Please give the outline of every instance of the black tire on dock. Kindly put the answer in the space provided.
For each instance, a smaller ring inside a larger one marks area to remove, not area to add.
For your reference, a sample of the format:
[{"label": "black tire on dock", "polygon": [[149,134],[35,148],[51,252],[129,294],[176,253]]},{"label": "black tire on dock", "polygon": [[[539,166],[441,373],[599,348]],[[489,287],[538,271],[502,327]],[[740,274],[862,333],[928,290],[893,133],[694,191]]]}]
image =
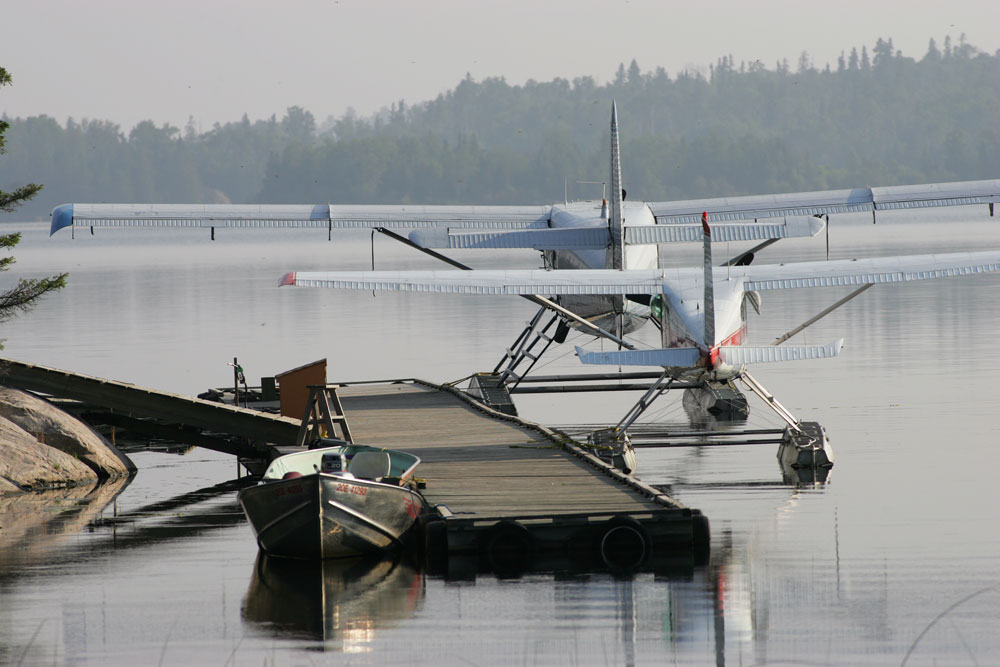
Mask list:
[{"label": "black tire on dock", "polygon": [[710,553],[710,524],[708,518],[699,512],[692,512],[692,547],[694,559],[694,564],[697,566],[708,564]]},{"label": "black tire on dock", "polygon": [[518,576],[528,569],[534,561],[535,553],[535,538],[523,524],[513,520],[505,519],[492,526],[485,534],[481,543],[483,552],[491,568],[496,575],[502,577],[514,577]]},{"label": "black tire on dock", "polygon": [[635,519],[625,516],[617,516],[607,521],[600,535],[597,546],[598,553],[602,561],[612,570],[618,572],[630,572],[635,570],[645,563],[650,557],[652,553],[652,542],[647,530]]}]

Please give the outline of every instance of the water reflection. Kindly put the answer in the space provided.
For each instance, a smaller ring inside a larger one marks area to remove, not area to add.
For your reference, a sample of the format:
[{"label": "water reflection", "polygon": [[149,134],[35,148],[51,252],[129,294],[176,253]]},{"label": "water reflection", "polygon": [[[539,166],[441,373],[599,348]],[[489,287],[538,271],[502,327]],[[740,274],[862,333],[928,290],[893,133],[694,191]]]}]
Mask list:
[{"label": "water reflection", "polygon": [[0,533],[0,574],[15,573],[26,565],[35,564],[51,553],[60,549],[69,538],[83,530],[100,516],[104,511],[130,483],[130,477],[116,479],[94,486],[83,486],[11,496],[0,496],[0,514],[3,518]]},{"label": "water reflection", "polygon": [[424,600],[424,581],[422,573],[404,555],[394,559],[335,559],[316,561],[275,558],[259,553],[241,611],[245,622],[267,634],[283,638],[300,637],[324,642],[324,648],[348,652],[366,652],[378,631],[413,616]]},{"label": "water reflection", "polygon": [[[159,543],[196,537],[208,531],[221,529],[244,523],[246,519],[236,499],[236,491],[254,482],[249,478],[242,478],[221,483],[144,505],[126,512],[115,512],[112,517],[100,516],[89,522],[88,527],[92,532],[103,536],[105,541],[111,541],[115,550],[146,547]],[[95,552],[108,548],[97,539],[87,547]]]},{"label": "water reflection", "polygon": [[[11,496],[0,497],[0,514],[3,518],[0,533],[0,575],[18,575],[31,566],[81,557],[86,553],[104,553],[109,549],[120,550],[146,547],[159,543],[194,537],[207,531],[237,525],[246,521],[235,497],[236,491],[252,482],[247,478],[228,481],[124,511],[119,510],[118,499],[133,480],[123,477],[91,487],[79,487]],[[80,534],[88,534],[87,540],[71,539]]]}]

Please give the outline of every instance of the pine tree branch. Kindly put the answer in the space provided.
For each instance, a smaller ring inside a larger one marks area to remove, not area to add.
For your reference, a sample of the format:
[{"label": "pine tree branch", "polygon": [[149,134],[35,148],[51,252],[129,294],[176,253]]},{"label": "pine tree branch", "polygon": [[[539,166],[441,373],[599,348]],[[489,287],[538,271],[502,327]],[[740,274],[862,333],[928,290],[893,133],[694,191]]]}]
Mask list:
[{"label": "pine tree branch", "polygon": [[0,293],[0,322],[6,321],[19,314],[26,312],[36,305],[36,301],[48,292],[63,288],[66,284],[67,272],[56,276],[39,279],[20,279],[17,286]]},{"label": "pine tree branch", "polygon": [[43,186],[36,184],[29,184],[8,192],[0,191],[0,211],[10,213],[24,202],[31,198],[41,190]]}]

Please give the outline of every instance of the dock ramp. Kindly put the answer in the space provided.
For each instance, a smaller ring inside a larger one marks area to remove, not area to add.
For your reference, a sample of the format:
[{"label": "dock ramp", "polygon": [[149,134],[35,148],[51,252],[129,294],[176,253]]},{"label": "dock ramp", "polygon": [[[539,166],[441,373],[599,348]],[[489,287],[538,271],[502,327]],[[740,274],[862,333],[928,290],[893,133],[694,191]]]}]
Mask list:
[{"label": "dock ramp", "polygon": [[77,405],[63,405],[93,425],[104,424],[182,443],[200,446],[247,458],[271,458],[274,453],[270,445],[285,446],[294,445],[299,430],[300,420],[211,401],[146,388],[135,385],[12,360],[0,358],[0,384],[75,402]]}]

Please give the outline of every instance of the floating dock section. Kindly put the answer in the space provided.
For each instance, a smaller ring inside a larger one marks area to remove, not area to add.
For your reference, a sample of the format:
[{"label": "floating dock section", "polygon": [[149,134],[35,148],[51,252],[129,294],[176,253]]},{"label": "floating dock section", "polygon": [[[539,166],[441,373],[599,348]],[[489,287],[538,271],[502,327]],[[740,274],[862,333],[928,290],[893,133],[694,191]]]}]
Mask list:
[{"label": "floating dock section", "polygon": [[465,562],[479,571],[488,570],[501,574],[527,571],[547,562],[580,567],[628,571],[669,559],[696,564],[707,559],[709,537],[708,520],[697,510],[688,508],[660,491],[608,465],[579,444],[554,431],[491,409],[452,388],[415,381],[406,383],[339,386],[337,390],[356,442],[405,450],[422,457],[416,474],[427,481],[423,497],[438,510],[423,524],[428,563]]}]

